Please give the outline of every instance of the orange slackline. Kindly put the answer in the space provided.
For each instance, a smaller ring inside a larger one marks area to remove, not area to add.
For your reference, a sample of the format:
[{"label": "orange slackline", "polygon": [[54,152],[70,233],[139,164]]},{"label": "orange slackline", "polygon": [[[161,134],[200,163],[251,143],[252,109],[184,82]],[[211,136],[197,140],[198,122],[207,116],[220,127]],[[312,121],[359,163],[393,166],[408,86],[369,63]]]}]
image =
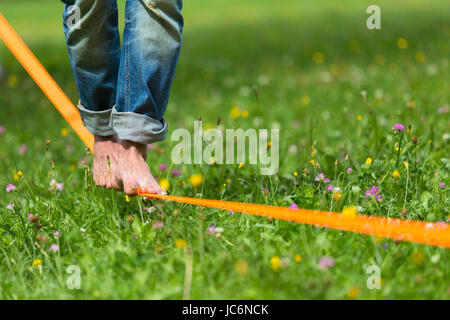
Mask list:
[{"label": "orange slackline", "polygon": [[92,135],[83,124],[81,117],[78,111],[69,99],[49,74],[11,26],[6,20],[0,12],[0,37],[29,74],[73,129],[89,149],[93,152],[93,144],[94,140]]},{"label": "orange slackline", "polygon": [[[362,215],[348,216],[340,213],[302,209],[294,209],[282,207],[225,201],[173,196],[139,193],[145,197],[220,209],[273,218],[341,230],[389,238],[402,241],[407,241],[450,248],[450,227],[444,223],[430,223],[418,221],[379,217]],[[82,140],[92,151],[93,137],[84,126],[77,110],[59,87],[0,13],[0,37],[63,116]]]},{"label": "orange slackline", "polygon": [[200,206],[220,209],[273,218],[341,230],[389,238],[402,241],[408,241],[450,248],[450,229],[448,225],[444,223],[430,223],[419,221],[379,217],[362,215],[350,216],[346,216],[341,213],[303,209],[294,209],[282,207],[235,202],[184,197],[159,195],[143,193],[140,193],[141,196],[196,205]]}]

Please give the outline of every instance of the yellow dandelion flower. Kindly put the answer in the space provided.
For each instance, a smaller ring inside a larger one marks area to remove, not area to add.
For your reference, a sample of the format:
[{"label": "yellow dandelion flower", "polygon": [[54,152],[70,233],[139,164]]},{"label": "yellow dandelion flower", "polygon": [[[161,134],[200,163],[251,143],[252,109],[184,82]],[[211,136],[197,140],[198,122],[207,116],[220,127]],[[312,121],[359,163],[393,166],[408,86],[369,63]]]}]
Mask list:
[{"label": "yellow dandelion flower", "polygon": [[62,128],[60,132],[61,136],[65,137],[69,135],[69,130],[66,128]]},{"label": "yellow dandelion flower", "polygon": [[248,273],[249,266],[247,261],[242,259],[240,259],[235,262],[234,267],[236,272],[241,275],[244,275]]},{"label": "yellow dandelion flower", "polygon": [[416,265],[421,265],[424,261],[425,257],[423,252],[419,250],[417,250],[412,253],[411,258],[412,263]]},{"label": "yellow dandelion flower", "polygon": [[321,165],[317,162],[315,162],[315,165],[318,169],[320,166]]},{"label": "yellow dandelion flower", "polygon": [[267,146],[269,149],[272,145],[272,143],[270,140],[267,144]]},{"label": "yellow dandelion flower", "polygon": [[300,101],[302,105],[307,106],[309,105],[311,100],[309,96],[305,95],[301,98],[301,100]]},{"label": "yellow dandelion flower", "polygon": [[386,58],[381,54],[377,54],[375,57],[375,63],[380,66],[381,66],[385,65],[386,61]]},{"label": "yellow dandelion flower", "polygon": [[169,189],[170,185],[170,183],[168,179],[166,178],[161,178],[159,181],[159,183],[160,187],[167,191]]},{"label": "yellow dandelion flower", "polygon": [[195,174],[188,178],[188,180],[189,184],[193,186],[194,188],[198,187],[202,184],[203,180],[203,175],[201,174]]},{"label": "yellow dandelion flower", "polygon": [[225,182],[226,184],[230,184],[231,182],[231,180],[230,179],[226,179]]},{"label": "yellow dandelion flower", "polygon": [[23,175],[23,172],[21,171],[17,171],[17,175],[20,177],[24,176]]},{"label": "yellow dandelion flower", "polygon": [[243,162],[242,164],[241,162],[238,166],[238,168],[243,168],[244,166]]},{"label": "yellow dandelion flower", "polygon": [[398,170],[394,170],[392,174],[392,175],[395,179],[399,178],[400,174]]},{"label": "yellow dandelion flower", "polygon": [[280,268],[281,264],[281,259],[277,256],[273,256],[270,260],[271,265],[273,270],[276,271]]},{"label": "yellow dandelion flower", "polygon": [[419,52],[416,52],[415,57],[416,61],[419,63],[424,63],[426,59],[425,53],[421,51],[417,51]]},{"label": "yellow dandelion flower", "polygon": [[397,41],[397,45],[399,48],[404,50],[408,48],[408,41],[404,38],[398,38]]},{"label": "yellow dandelion flower", "polygon": [[42,260],[40,259],[35,259],[34,261],[33,259],[32,266],[35,267],[42,265]]},{"label": "yellow dandelion flower", "polygon": [[249,111],[247,110],[243,110],[241,113],[241,117],[244,118],[248,118],[249,116]]},{"label": "yellow dandelion flower", "polygon": [[294,174],[293,175],[296,177],[298,176],[298,172],[296,171],[292,173]]},{"label": "yellow dandelion flower", "polygon": [[342,195],[340,191],[337,191],[333,192],[333,200],[336,201],[340,201],[342,197]]},{"label": "yellow dandelion flower", "polygon": [[342,210],[342,214],[347,217],[355,217],[357,215],[357,211],[355,207],[351,206],[352,207],[346,207]]},{"label": "yellow dandelion flower", "polygon": [[368,157],[367,157],[365,161],[365,162],[367,165],[371,165],[373,161],[372,158]]},{"label": "yellow dandelion flower", "polygon": [[363,119],[362,115],[358,114],[360,115],[357,115],[357,120],[360,121]]},{"label": "yellow dandelion flower", "polygon": [[9,76],[8,75],[7,82],[8,87],[13,88],[17,86],[19,82],[19,77],[18,79],[17,75],[13,74]]},{"label": "yellow dandelion flower", "polygon": [[317,64],[321,64],[325,61],[325,57],[323,53],[319,52],[314,52],[313,55],[313,61]]},{"label": "yellow dandelion flower", "polygon": [[432,144],[432,140],[431,139],[427,141],[429,142],[427,143]]},{"label": "yellow dandelion flower", "polygon": [[313,166],[315,163],[315,161],[314,160],[310,160],[309,163],[311,163]]},{"label": "yellow dandelion flower", "polygon": [[13,179],[16,183],[19,179],[19,177],[17,173],[14,173],[13,175]]},{"label": "yellow dandelion flower", "polygon": [[409,165],[407,161],[404,161],[403,163],[406,168],[408,168]]},{"label": "yellow dandelion flower", "polygon": [[181,239],[176,239],[175,242],[175,247],[178,248],[183,248],[187,247],[187,242],[185,240]]},{"label": "yellow dandelion flower", "polygon": [[236,119],[240,117],[241,113],[241,111],[239,107],[234,107],[230,110],[230,114],[232,118]]},{"label": "yellow dandelion flower", "polygon": [[352,287],[352,289],[351,287],[347,293],[347,297],[350,299],[356,299],[359,293],[359,289],[356,287]]},{"label": "yellow dandelion flower", "polygon": [[130,202],[130,199],[128,195],[125,195],[125,198],[126,202]]},{"label": "yellow dandelion flower", "polygon": [[294,257],[294,261],[297,263],[301,262],[302,258],[303,257],[299,254],[296,254]]}]

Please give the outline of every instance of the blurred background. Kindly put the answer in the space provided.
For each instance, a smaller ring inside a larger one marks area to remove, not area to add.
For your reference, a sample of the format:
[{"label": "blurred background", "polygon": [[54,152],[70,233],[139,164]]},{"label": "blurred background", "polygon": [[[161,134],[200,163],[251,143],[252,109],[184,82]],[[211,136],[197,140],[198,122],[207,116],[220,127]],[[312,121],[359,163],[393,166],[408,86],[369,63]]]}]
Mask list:
[{"label": "blurred background", "polygon": [[[237,125],[228,114],[234,105],[249,111],[250,117],[244,126],[253,126],[251,119],[262,118],[267,127],[281,126],[296,120],[298,129],[282,131],[282,137],[307,145],[317,138],[327,142],[323,147],[332,150],[343,141],[357,141],[354,129],[345,125],[348,121],[365,112],[361,91],[367,91],[367,106],[377,108],[383,115],[379,124],[390,123],[389,119],[423,116],[426,112],[448,103],[448,67],[450,26],[448,2],[440,0],[419,1],[414,0],[376,1],[381,9],[381,30],[368,30],[366,26],[367,8],[373,1],[351,0],[342,1],[322,0],[311,1],[293,0],[217,0],[211,1],[189,0],[184,3],[185,28],[184,33],[184,44],[166,116],[173,128],[184,125],[191,128],[193,119],[202,118],[206,126],[213,126],[220,115],[229,128]],[[42,144],[48,137],[63,146],[70,142],[81,156],[84,150],[74,134],[63,141],[58,138],[67,125],[5,46],[0,42],[0,124],[17,134],[6,137],[10,145],[19,146],[26,142],[29,149],[41,149]],[[75,104],[78,99],[66,51],[61,21],[63,3],[53,0],[0,0],[0,10]],[[407,104],[417,104],[416,114],[408,114]],[[119,0],[122,27],[124,0]],[[259,91],[259,107],[254,95],[254,87]]]}]

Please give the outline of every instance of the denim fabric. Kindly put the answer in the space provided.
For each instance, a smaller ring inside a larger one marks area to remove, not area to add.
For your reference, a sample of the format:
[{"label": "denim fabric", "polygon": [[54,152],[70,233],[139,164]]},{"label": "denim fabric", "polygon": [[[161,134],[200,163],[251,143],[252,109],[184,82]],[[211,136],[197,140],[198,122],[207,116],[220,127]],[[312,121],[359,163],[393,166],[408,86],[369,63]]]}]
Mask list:
[{"label": "denim fabric", "polygon": [[[66,4],[63,16],[64,31],[71,64],[80,98],[79,109],[86,127],[94,134],[105,136],[115,134],[122,139],[142,143],[150,143],[162,140],[167,136],[167,124],[163,117],[166,108],[182,42],[181,34],[183,26],[183,18],[181,14],[182,0],[126,0],[125,23],[122,47],[118,27],[118,10],[116,0],[61,0]],[[80,12],[80,22],[72,26],[71,23],[78,7]]]}]

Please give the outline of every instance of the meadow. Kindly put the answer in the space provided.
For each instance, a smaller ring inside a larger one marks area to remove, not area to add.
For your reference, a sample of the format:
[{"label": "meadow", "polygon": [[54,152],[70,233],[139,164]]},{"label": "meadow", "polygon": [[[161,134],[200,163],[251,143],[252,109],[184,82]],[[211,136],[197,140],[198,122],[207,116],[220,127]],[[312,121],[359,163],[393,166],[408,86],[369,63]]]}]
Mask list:
[{"label": "meadow", "polygon": [[[381,30],[367,30],[367,0],[330,1],[260,0],[187,0],[184,4],[185,25],[183,47],[166,116],[170,130],[183,127],[193,131],[193,122],[201,117],[205,128],[223,128],[280,128],[280,169],[276,175],[262,177],[253,165],[172,165],[170,139],[151,147],[149,159],[150,168],[172,195],[276,205],[342,212],[347,207],[361,214],[449,223],[449,107],[450,7],[440,0],[381,1]],[[450,258],[446,249],[205,208],[125,197],[123,193],[98,188],[92,183],[91,154],[4,45],[0,46],[0,299],[450,299]],[[0,0],[0,10],[75,104],[78,98],[65,46],[61,20],[63,3],[52,0]],[[381,289],[368,288],[368,268],[374,265],[380,268]],[[66,283],[76,269],[81,273],[81,288],[72,290]]]}]

